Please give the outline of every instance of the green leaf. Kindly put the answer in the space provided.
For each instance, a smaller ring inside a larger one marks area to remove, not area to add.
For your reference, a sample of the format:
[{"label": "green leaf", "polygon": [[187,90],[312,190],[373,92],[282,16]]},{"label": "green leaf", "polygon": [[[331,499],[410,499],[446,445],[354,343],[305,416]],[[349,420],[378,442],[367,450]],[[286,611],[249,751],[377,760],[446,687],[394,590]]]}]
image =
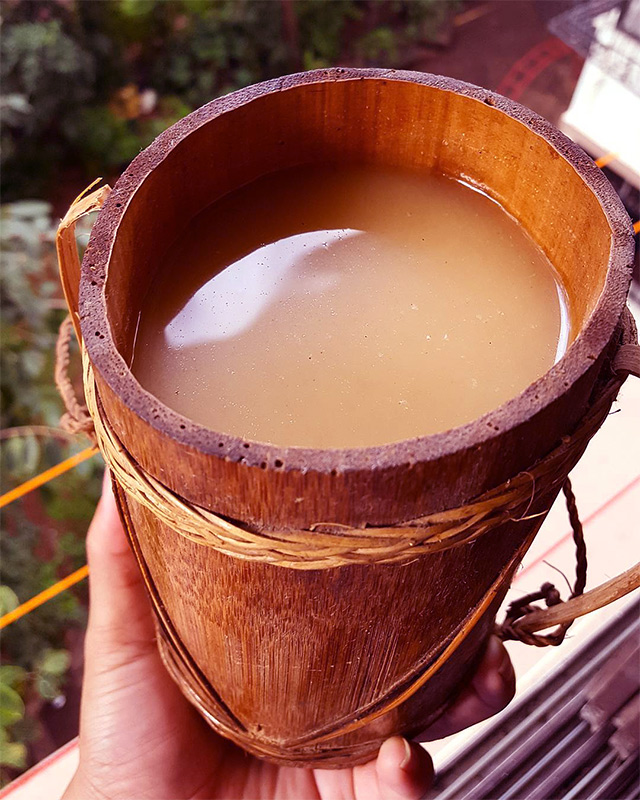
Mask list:
[{"label": "green leaf", "polygon": [[41,697],[46,700],[53,700],[60,692],[60,681],[56,676],[46,673],[44,673],[37,676],[35,682],[36,688]]},{"label": "green leaf", "polygon": [[50,649],[45,651],[41,658],[38,666],[40,671],[49,675],[58,677],[63,675],[70,666],[70,656],[67,650],[61,649],[56,650]]},{"label": "green leaf", "polygon": [[12,688],[4,684],[0,684],[0,725],[7,727],[20,720],[24,716],[25,710],[23,701],[19,694]]},{"label": "green leaf", "polygon": [[3,766],[18,769],[26,769],[26,757],[27,753],[25,744],[18,742],[5,742],[0,745],[0,764]]},{"label": "green leaf", "polygon": [[9,587],[5,585],[0,585],[0,613],[3,615],[12,611],[20,604],[19,599],[13,590]]},{"label": "green leaf", "polygon": [[120,0],[120,11],[124,16],[135,17],[146,16],[150,14],[156,4],[155,0]]},{"label": "green leaf", "polygon": [[17,686],[25,680],[27,672],[21,666],[5,664],[0,666],[0,684],[7,686],[15,690]]}]

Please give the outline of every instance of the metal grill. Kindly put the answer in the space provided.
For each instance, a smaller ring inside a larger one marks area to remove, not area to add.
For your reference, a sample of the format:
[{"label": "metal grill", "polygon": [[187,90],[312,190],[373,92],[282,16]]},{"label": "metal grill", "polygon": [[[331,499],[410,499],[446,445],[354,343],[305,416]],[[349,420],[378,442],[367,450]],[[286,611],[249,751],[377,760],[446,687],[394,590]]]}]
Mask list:
[{"label": "metal grill", "polygon": [[583,57],[591,59],[608,75],[615,78],[636,94],[640,94],[640,0],[591,0],[591,2],[584,2],[552,19],[548,26],[550,31]]},{"label": "metal grill", "polygon": [[[617,800],[640,799],[640,767],[636,733],[640,727],[640,660],[638,644],[640,635],[640,602],[634,602],[613,620],[604,631],[589,639],[558,672],[551,675],[543,685],[520,699],[475,742],[437,775],[429,800]],[[624,747],[619,747],[623,721],[627,735]],[[626,665],[626,672],[622,677],[619,670]]]}]

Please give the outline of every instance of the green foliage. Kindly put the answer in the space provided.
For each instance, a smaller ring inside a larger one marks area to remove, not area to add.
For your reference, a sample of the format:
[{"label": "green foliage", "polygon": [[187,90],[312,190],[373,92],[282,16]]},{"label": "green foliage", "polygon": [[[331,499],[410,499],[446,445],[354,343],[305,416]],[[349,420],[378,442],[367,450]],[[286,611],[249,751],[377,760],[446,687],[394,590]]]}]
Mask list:
[{"label": "green foliage", "polygon": [[13,665],[0,665],[0,774],[4,779],[3,768],[24,769],[27,765],[27,747],[24,741],[15,741],[17,732],[19,738],[21,723],[23,730],[29,729],[24,724],[26,711],[23,696],[28,695],[30,689],[37,691],[43,700],[52,700],[59,696],[63,688],[65,676],[70,663],[69,654],[64,650],[49,649],[42,651],[35,664],[33,672],[29,673],[24,668]]},{"label": "green foliage", "polygon": [[389,63],[395,61],[397,57],[398,45],[397,36],[391,28],[387,27],[379,27],[364,35],[358,42],[358,50],[364,60],[368,63]]},{"label": "green foliage", "polygon": [[41,655],[36,663],[35,678],[35,684],[40,695],[43,699],[52,700],[59,696],[63,685],[65,675],[70,665],[70,655],[65,649],[47,649]]},{"label": "green foliage", "polygon": [[335,64],[339,61],[344,45],[343,34],[347,22],[361,19],[364,12],[359,6],[364,5],[346,0],[333,0],[329,3],[317,2],[313,0],[298,0],[294,6],[298,22],[305,69],[324,68]]},{"label": "green foliage", "polygon": [[24,98],[30,109],[38,108],[39,115],[28,114],[25,121],[32,128],[49,125],[60,101],[60,95],[66,103],[82,102],[88,99],[95,77],[95,64],[90,54],[77,42],[63,30],[62,20],[57,19],[46,22],[20,23],[9,27],[3,38],[3,50],[2,71],[3,79],[10,80],[18,95]]},{"label": "green foliage", "polygon": [[[0,767],[7,767],[15,769],[22,769],[26,768],[27,751],[24,743],[11,741],[9,733],[4,727],[0,727]],[[2,775],[2,770],[0,770],[0,775]]]},{"label": "green foliage", "polygon": [[25,709],[23,701],[18,692],[14,689],[4,683],[0,683],[0,727],[7,728],[19,720],[24,716]]},{"label": "green foliage", "polygon": [[[66,574],[80,567],[85,560],[81,545],[75,551],[57,546],[59,535],[54,525],[44,530],[30,519],[23,509],[17,507],[4,517],[7,529],[0,544],[0,554],[2,558],[2,584],[9,587],[23,603],[55,582],[61,574]],[[19,619],[6,628],[3,634],[2,651],[8,664],[19,666],[32,673],[38,669],[43,652],[50,648],[57,650],[64,644],[66,628],[84,623],[85,611],[79,600],[86,590],[82,587],[74,591],[63,592],[27,615]],[[65,520],[66,533],[82,540],[75,530],[86,527],[86,520],[80,527]],[[44,561],[37,555],[45,542],[50,545],[51,557]]]},{"label": "green foliage", "polygon": [[24,686],[27,676],[25,671],[19,667],[7,665],[1,665],[0,670],[0,771],[5,767],[17,769],[23,769],[26,765],[26,745],[22,742],[12,741],[11,728],[24,718],[25,708],[20,691]]},{"label": "green foliage", "polygon": [[394,4],[396,12],[405,16],[404,36],[408,39],[414,39],[427,42],[439,42],[441,30],[456,9],[462,4],[460,0],[413,0],[413,2],[405,3],[400,0],[395,0]]},{"label": "green foliage", "polygon": [[[19,599],[13,590],[9,586],[0,585],[0,617],[14,610],[19,606]],[[4,667],[0,666],[1,671]]]},{"label": "green foliage", "polygon": [[91,53],[65,29],[62,18],[47,21],[25,22],[3,26],[3,57],[0,62],[0,77],[3,87],[2,107],[9,111],[8,115],[3,114],[1,133],[3,180],[4,188],[24,183],[29,188],[38,186],[36,172],[47,173],[47,159],[55,158],[59,153],[56,130],[62,109],[79,107],[94,95],[96,63]]},{"label": "green foliage", "polygon": [[[38,710],[42,704],[64,696],[70,657],[67,647],[67,632],[74,627],[84,627],[86,619],[86,586],[81,586],[67,590],[11,624],[3,631],[2,644],[3,664],[0,668],[0,767],[19,769],[27,767],[27,744],[39,736]],[[2,583],[0,597],[5,612],[34,596],[85,562],[83,535],[95,504],[100,482],[99,467],[96,463],[89,481],[63,476],[60,486],[50,485],[37,497],[38,516],[52,520],[46,527],[32,520],[21,505],[17,504],[8,507],[3,519],[3,535],[0,541],[0,556],[2,567]],[[50,505],[65,506],[76,513],[55,520],[48,516]],[[0,770],[1,783],[11,777]],[[45,561],[42,552],[45,548],[49,550]],[[25,706],[29,709],[31,716],[25,715]],[[82,501],[76,509],[76,497]]]},{"label": "green foliage", "polygon": [[[0,467],[3,492],[86,446],[84,441],[47,436],[48,426],[56,426],[63,408],[53,384],[53,356],[58,325],[64,314],[56,274],[54,233],[49,204],[41,201],[23,201],[0,207],[0,323],[2,327],[0,374],[3,437],[0,443]],[[101,463],[94,458],[3,510],[0,561],[2,572],[0,590],[0,613],[5,614],[85,563],[84,535],[100,492]],[[1,649],[3,663],[0,667],[0,780],[8,780],[7,770],[23,769],[28,763],[28,742],[38,736],[38,720],[25,714],[25,707],[36,712],[39,706],[60,696],[64,692],[69,663],[67,630],[85,625],[85,586],[61,594],[3,630]],[[86,239],[86,227],[81,226],[80,236]]]},{"label": "green foliage", "polygon": [[0,96],[3,187],[5,200],[45,191],[66,164],[81,165],[89,179],[95,174],[115,174],[156,136],[180,117],[218,95],[253,82],[295,71],[344,63],[401,66],[397,61],[409,42],[434,40],[457,0],[175,0],[110,0],[106,2],[56,2],[52,0],[16,0],[3,8],[3,56],[0,71],[3,89]]},{"label": "green foliage", "polygon": [[[55,255],[54,232],[50,219],[50,208],[48,204],[35,201],[23,201],[0,207],[0,330],[3,345],[0,354],[0,388],[2,404],[0,415],[0,426],[36,424],[56,425],[62,410],[52,379],[56,330],[63,316],[53,299],[59,290],[55,280]],[[15,449],[30,446],[11,442],[9,447]],[[15,453],[17,462],[24,460],[24,453]],[[29,469],[33,467],[32,458],[27,458]]]},{"label": "green foliage", "polygon": [[22,685],[26,677],[25,671],[20,667],[12,665],[0,665],[0,684],[4,685],[16,690]]},{"label": "green foliage", "polygon": [[64,131],[70,142],[82,148],[85,162],[96,173],[120,169],[123,165],[128,163],[158,135],[168,127],[190,112],[191,108],[174,96],[167,96],[158,105],[160,117],[154,118],[141,118],[134,120],[124,120],[114,115],[107,106],[91,106],[80,110],[63,124]]}]

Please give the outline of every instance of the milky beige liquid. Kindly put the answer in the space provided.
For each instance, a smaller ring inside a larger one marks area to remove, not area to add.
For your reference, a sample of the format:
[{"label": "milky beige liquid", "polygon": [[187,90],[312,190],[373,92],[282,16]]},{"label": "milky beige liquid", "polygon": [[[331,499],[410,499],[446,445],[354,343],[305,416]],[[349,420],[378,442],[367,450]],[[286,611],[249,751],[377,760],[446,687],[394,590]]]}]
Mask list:
[{"label": "milky beige liquid", "polygon": [[337,448],[377,445],[445,430],[470,421],[511,398],[548,370],[566,347],[570,330],[564,295],[550,262],[517,224],[490,198],[452,179],[372,167],[306,166],[268,175],[214,203],[194,219],[166,255],[144,303],[136,341],[133,370],[143,387],[186,417],[220,432],[276,445]]}]

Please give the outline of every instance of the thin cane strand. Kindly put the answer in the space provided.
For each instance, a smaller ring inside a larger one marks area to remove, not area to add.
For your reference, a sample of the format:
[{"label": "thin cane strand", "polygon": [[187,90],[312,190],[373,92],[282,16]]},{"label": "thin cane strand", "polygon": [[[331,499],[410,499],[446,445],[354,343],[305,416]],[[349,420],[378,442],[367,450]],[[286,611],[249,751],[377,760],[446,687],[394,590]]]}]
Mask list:
[{"label": "thin cane strand", "polygon": [[86,407],[78,402],[75,390],[69,376],[70,352],[70,345],[73,329],[71,317],[67,316],[60,327],[56,345],[54,379],[59,393],[64,403],[66,411],[60,421],[60,427],[71,434],[84,433],[93,438],[94,434],[94,428],[93,421]]},{"label": "thin cane strand", "polygon": [[[496,634],[503,640],[517,640],[536,647],[557,646],[563,642],[573,620],[559,624],[553,631],[543,634],[523,629],[522,624],[528,615],[542,609],[532,604],[537,601],[544,600],[547,608],[562,603],[560,593],[552,583],[544,583],[539,591],[524,596],[512,602],[507,610],[503,623],[496,627]],[[569,478],[562,485],[576,549],[576,580],[569,599],[573,599],[583,594],[586,585],[587,573],[587,555],[583,529],[579,516],[575,498]]]},{"label": "thin cane strand", "polygon": [[504,522],[524,517],[532,505],[532,491],[539,500],[548,498],[550,503],[570,470],[581,456],[590,438],[603,421],[621,383],[616,378],[607,386],[573,435],[564,438],[559,447],[533,467],[464,506],[404,522],[392,527],[353,528],[343,525],[318,523],[307,530],[258,531],[235,524],[178,496],[142,468],[125,448],[106,418],[100,406],[92,369],[87,354],[83,348],[83,374],[87,407],[94,424],[96,438],[105,459],[117,480],[130,498],[151,510],[160,521],[193,542],[214,548],[235,558],[264,562],[293,569],[326,569],[350,564],[401,563],[417,556],[467,544]]},{"label": "thin cane strand", "polygon": [[256,531],[233,523],[178,496],[142,468],[127,451],[106,419],[100,407],[93,373],[86,349],[82,346],[83,372],[86,407],[77,402],[67,375],[71,327],[68,323],[62,326],[57,350],[58,362],[56,377],[73,426],[95,436],[108,464],[129,497],[147,507],[164,523],[195,543],[212,547],[235,558],[260,561],[294,569],[321,569],[353,564],[382,563],[404,563],[418,556],[470,543],[488,531],[505,522],[525,519],[535,499],[541,509],[532,516],[544,514],[560,486],[585,449],[587,443],[604,419],[622,381],[617,375],[601,392],[577,431],[570,437],[564,437],[559,447],[533,467],[478,498],[468,505],[400,523],[396,526],[355,528],[328,523],[317,523],[306,530]]}]

